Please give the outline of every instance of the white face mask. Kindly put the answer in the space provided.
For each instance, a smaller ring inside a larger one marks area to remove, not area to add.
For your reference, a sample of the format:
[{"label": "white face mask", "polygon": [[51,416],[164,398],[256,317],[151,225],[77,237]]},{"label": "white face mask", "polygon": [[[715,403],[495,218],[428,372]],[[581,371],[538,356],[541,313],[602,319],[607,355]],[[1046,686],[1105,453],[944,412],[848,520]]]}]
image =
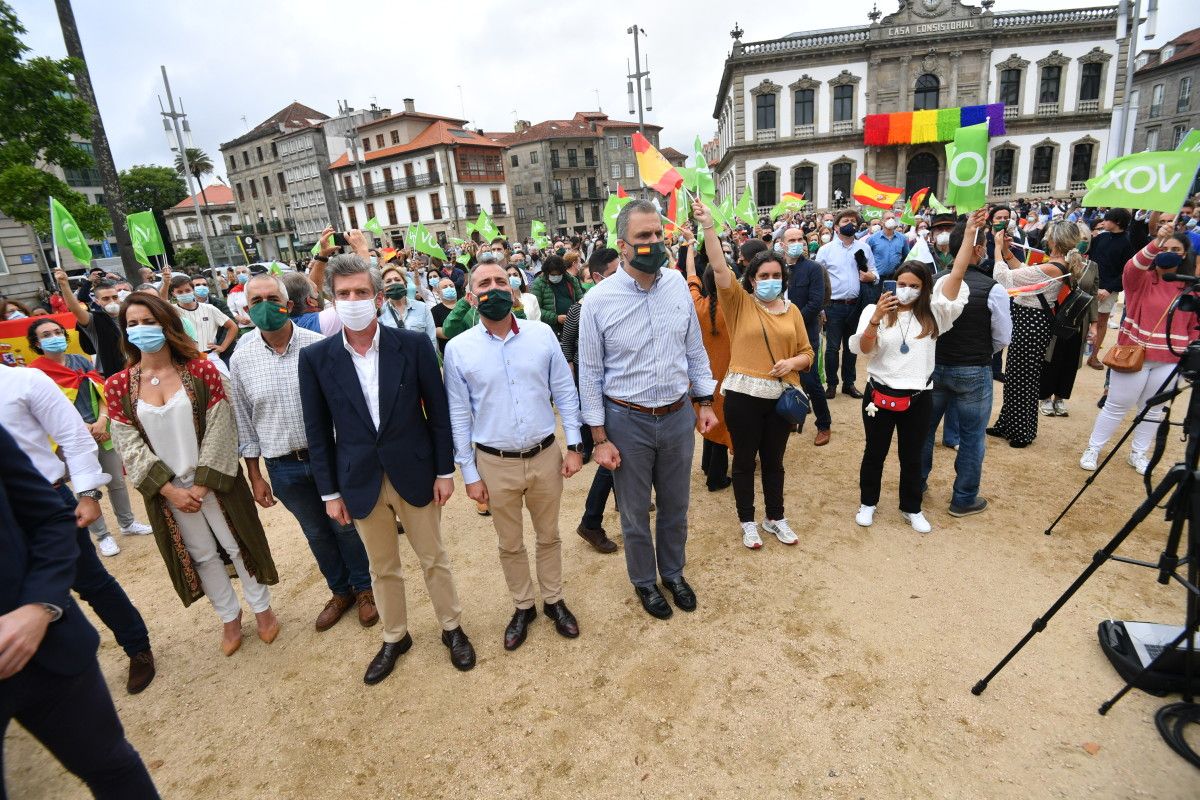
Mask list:
[{"label": "white face mask", "polygon": [[353,331],[365,330],[376,317],[376,307],[374,298],[362,300],[336,300],[335,305],[336,312],[345,327]]},{"label": "white face mask", "polygon": [[119,313],[120,309],[120,303],[111,303],[104,306],[104,310],[111,316],[115,317]]},{"label": "white face mask", "polygon": [[920,294],[920,289],[915,287],[905,286],[898,286],[895,292],[895,296],[902,305],[908,305],[916,301]]},{"label": "white face mask", "polygon": [[942,232],[937,235],[935,241],[938,246],[948,246],[950,239],[950,234],[946,232]]},{"label": "white face mask", "polygon": [[879,232],[881,228],[879,224],[872,224],[870,227],[870,231],[871,233],[875,233]]},{"label": "white face mask", "polygon": [[117,294],[119,302],[122,302],[132,293],[128,290],[120,290]]},{"label": "white face mask", "polygon": [[820,241],[823,243],[827,243],[831,240],[831,236],[828,234],[824,234],[820,237]]},{"label": "white face mask", "polygon": [[890,218],[884,222],[884,227],[889,230],[893,230],[897,227],[897,223],[895,219]]}]

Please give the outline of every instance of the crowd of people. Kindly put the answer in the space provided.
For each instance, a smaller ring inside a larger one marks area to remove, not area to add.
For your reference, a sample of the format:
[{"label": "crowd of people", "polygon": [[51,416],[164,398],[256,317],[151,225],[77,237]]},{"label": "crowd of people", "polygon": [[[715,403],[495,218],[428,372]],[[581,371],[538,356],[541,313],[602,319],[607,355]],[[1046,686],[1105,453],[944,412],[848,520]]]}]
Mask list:
[{"label": "crowd of people", "polygon": [[[1079,465],[1091,470],[1125,416],[1159,392],[1198,327],[1195,313],[1166,314],[1186,284],[1162,280],[1170,272],[1194,274],[1200,212],[1189,204],[1176,214],[1036,201],[907,218],[889,209],[868,220],[858,209],[795,213],[721,231],[703,202],[692,203],[692,223],[677,227],[651,202],[635,198],[622,207],[610,249],[603,230],[549,242],[470,241],[441,261],[414,252],[375,249],[360,230],[345,231],[345,253],[323,232],[318,252],[306,267],[281,274],[142,272],[135,283],[96,269],[76,292],[60,269],[46,311],[72,314],[74,327],[10,301],[0,309],[7,320],[29,316],[28,344],[39,356],[24,368],[0,366],[0,445],[22,464],[4,474],[0,529],[26,531],[21,562],[40,577],[0,615],[0,680],[18,673],[32,657],[31,698],[53,690],[40,671],[67,676],[78,705],[109,733],[100,749],[66,763],[93,786],[124,780],[128,797],[155,796],[144,768],[123,735],[93,657],[95,633],[74,608],[69,589],[88,602],[129,656],[127,690],[140,693],[156,675],[148,630],[136,608],[97,556],[121,552],[99,509],[106,485],[121,535],[153,535],[172,587],[185,607],[206,596],[220,622],[219,648],[230,657],[243,645],[243,600],[254,615],[256,635],[269,645],[280,633],[270,587],[281,581],[257,510],[282,503],[301,530],[330,592],[313,625],[327,631],[352,610],[363,627],[379,626],[382,643],[363,673],[367,685],[385,680],[411,645],[401,564],[406,539],[419,565],[452,667],[470,671],[476,663],[440,522],[459,470],[468,498],[496,531],[498,558],[515,611],[501,638],[506,651],[521,647],[541,610],[561,637],[576,638],[583,628],[564,600],[560,518],[564,482],[596,462],[577,532],[598,554],[624,551],[629,580],[646,613],[661,620],[697,608],[697,593],[685,577],[691,468],[698,431],[706,489],[732,492],[729,524],[751,551],[763,548],[762,531],[791,546],[805,534],[787,522],[786,449],[805,424],[779,411],[783,402],[811,407],[817,448],[835,441],[830,406],[840,394],[859,403],[866,445],[860,459],[858,525],[874,524],[893,437],[899,462],[898,509],[915,532],[931,533],[924,502],[938,437],[956,450],[949,514],[960,518],[987,510],[980,491],[987,435],[1020,449],[1034,444],[1041,419],[1067,415],[1078,368],[1110,369],[1105,394]],[[1161,407],[1150,411],[1135,432],[1128,462],[1142,474]],[[621,525],[620,545],[603,528],[603,515],[614,494]],[[526,549],[523,509],[533,522],[533,569]],[[68,736],[51,746],[73,754],[85,744]],[[131,504],[126,480],[142,497],[145,523]],[[90,357],[68,352],[71,326]],[[999,416],[991,426],[994,384],[1003,386]],[[1111,319],[1118,344],[1099,357]]]}]

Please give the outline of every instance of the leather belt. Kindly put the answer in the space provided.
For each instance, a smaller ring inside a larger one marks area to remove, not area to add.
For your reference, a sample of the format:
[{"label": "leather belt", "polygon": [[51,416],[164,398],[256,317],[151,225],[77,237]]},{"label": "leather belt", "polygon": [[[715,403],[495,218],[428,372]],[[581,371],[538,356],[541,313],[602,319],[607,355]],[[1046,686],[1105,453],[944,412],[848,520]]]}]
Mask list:
[{"label": "leather belt", "polygon": [[550,434],[546,438],[536,445],[528,449],[519,451],[507,451],[494,448],[481,444],[476,443],[476,448],[485,453],[502,458],[509,458],[526,459],[534,456],[550,447],[555,442],[555,434]]},{"label": "leather belt", "polygon": [[855,298],[839,299],[831,299],[830,303],[845,304],[856,304],[859,302],[859,298]]},{"label": "leather belt", "polygon": [[310,461],[309,452],[307,448],[303,448],[283,455],[266,459],[270,461],[289,461],[306,462]]},{"label": "leather belt", "polygon": [[664,416],[682,408],[686,401],[686,396],[681,398],[673,403],[665,406],[653,407],[644,406],[610,397],[606,395],[606,399],[619,406],[641,413],[656,417]]}]

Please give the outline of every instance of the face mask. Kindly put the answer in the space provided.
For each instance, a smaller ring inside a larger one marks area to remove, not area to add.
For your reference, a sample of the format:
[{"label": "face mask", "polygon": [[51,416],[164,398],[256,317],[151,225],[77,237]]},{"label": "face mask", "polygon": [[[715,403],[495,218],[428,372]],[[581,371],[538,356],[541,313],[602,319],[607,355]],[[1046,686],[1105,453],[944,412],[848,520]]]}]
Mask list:
[{"label": "face mask", "polygon": [[335,305],[336,313],[345,327],[352,331],[360,331],[366,329],[376,317],[376,308],[374,299],[365,299],[363,300],[336,300]]},{"label": "face mask", "polygon": [[755,290],[755,294],[760,300],[765,302],[774,300],[779,296],[782,290],[782,279],[761,279],[756,282]]},{"label": "face mask", "polygon": [[209,297],[209,288],[206,286],[197,286],[194,288],[194,292],[197,297],[203,299]]},{"label": "face mask", "polygon": [[457,289],[453,286],[448,286],[441,291],[441,295],[444,300],[457,300]]},{"label": "face mask", "polygon": [[831,220],[824,220],[823,223],[824,227],[828,229],[832,229],[833,227],[833,221]]},{"label": "face mask", "polygon": [[437,288],[437,286],[440,281],[440,279],[436,277],[430,277],[427,279],[427,283],[430,288]]},{"label": "face mask", "polygon": [[938,246],[948,246],[950,239],[950,233],[945,232],[937,234],[935,241]]},{"label": "face mask", "polygon": [[852,237],[856,234],[858,229],[856,225],[851,223],[843,225],[838,229],[839,234],[845,237]]},{"label": "face mask", "polygon": [[567,253],[566,252],[565,248],[561,248],[561,247],[556,249],[556,254],[561,257],[565,255]]},{"label": "face mask", "polygon": [[894,230],[897,226],[895,219],[889,219],[884,222],[884,227],[890,230]]},{"label": "face mask", "polygon": [[828,243],[832,239],[831,235],[827,234],[823,234],[820,238],[821,243]]},{"label": "face mask", "polygon": [[776,242],[773,247],[773,249],[776,253],[781,254],[785,251],[782,243]]},{"label": "face mask", "polygon": [[793,242],[787,246],[787,255],[791,258],[799,258],[805,251],[805,246],[803,242]]},{"label": "face mask", "polygon": [[128,290],[121,290],[117,292],[118,301],[122,302],[132,293]]},{"label": "face mask", "polygon": [[270,332],[282,328],[289,318],[286,307],[271,301],[262,301],[249,308],[248,314],[253,324],[259,329]]},{"label": "face mask", "polygon": [[563,277],[561,274],[548,274],[547,277],[548,281],[553,284],[557,284],[561,282]]},{"label": "face mask", "polygon": [[126,334],[127,340],[143,353],[154,353],[161,349],[165,343],[165,336],[161,327],[157,325],[141,325],[127,329]]},{"label": "face mask", "polygon": [[879,224],[872,224],[870,227],[870,232],[875,233],[880,232],[881,228]]},{"label": "face mask", "polygon": [[928,228],[919,228],[917,231],[917,236],[922,237],[922,238],[926,236],[928,232]]},{"label": "face mask", "polygon": [[1081,240],[1076,246],[1075,248],[1078,253],[1082,255],[1087,254],[1089,247],[1089,241],[1085,240]]},{"label": "face mask", "polygon": [[1163,251],[1156,255],[1154,261],[1154,267],[1162,269],[1174,269],[1180,266],[1183,261],[1183,255],[1168,251]]},{"label": "face mask", "polygon": [[239,284],[243,284],[247,283],[249,276],[246,274],[239,274],[237,277],[237,281]]},{"label": "face mask", "polygon": [[915,287],[903,286],[898,286],[895,292],[895,296],[902,305],[908,305],[916,301],[920,294],[920,289]]},{"label": "face mask", "polygon": [[176,303],[183,305],[188,305],[195,302],[196,298],[194,293],[189,292],[184,294],[176,295]]},{"label": "face mask", "polygon": [[810,253],[815,253],[819,248],[819,242],[813,241],[808,243],[808,249]]},{"label": "face mask", "polygon": [[647,274],[654,274],[667,263],[668,258],[666,245],[662,242],[655,242],[648,245],[633,245],[635,255],[629,264],[636,269]]},{"label": "face mask", "polygon": [[1004,230],[1008,227],[1008,222],[995,222],[991,225],[994,232],[998,233]]},{"label": "face mask", "polygon": [[370,263],[372,267],[377,267],[378,265],[378,258],[375,256],[370,256]]},{"label": "face mask", "polygon": [[114,302],[104,306],[104,310],[111,316],[115,317],[119,313],[120,309],[120,304]]},{"label": "face mask", "polygon": [[489,320],[498,321],[507,317],[511,311],[513,304],[511,293],[500,290],[491,290],[482,295],[478,296],[477,308],[480,314]]},{"label": "face mask", "polygon": [[65,336],[56,336],[45,337],[39,341],[39,345],[44,353],[49,353],[56,354],[65,352],[67,348],[67,340]]},{"label": "face mask", "polygon": [[402,283],[394,283],[387,286],[384,291],[385,297],[394,300],[399,300],[408,296],[408,287]]},{"label": "face mask", "polygon": [[508,280],[511,288],[515,292],[521,291],[521,281],[519,277],[515,276],[510,276]]},{"label": "face mask", "polygon": [[411,301],[415,299],[417,294],[417,288],[415,283],[406,283],[406,298]]}]

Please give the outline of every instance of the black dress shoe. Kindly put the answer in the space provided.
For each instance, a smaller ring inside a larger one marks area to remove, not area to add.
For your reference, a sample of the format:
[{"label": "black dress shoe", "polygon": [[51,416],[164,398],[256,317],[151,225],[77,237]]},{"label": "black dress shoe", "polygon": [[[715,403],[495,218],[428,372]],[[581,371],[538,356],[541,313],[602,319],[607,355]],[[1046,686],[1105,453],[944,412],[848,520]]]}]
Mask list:
[{"label": "black dress shoe", "polygon": [[685,611],[689,612],[694,611],[697,606],[697,601],[695,593],[682,576],[675,580],[669,581],[664,579],[663,584],[666,589],[671,593],[676,606]]},{"label": "black dress shoe", "polygon": [[716,479],[707,482],[707,489],[711,492],[717,492],[729,487],[732,483],[732,478],[727,475],[716,477]]},{"label": "black dress shoe", "polygon": [[999,438],[1003,438],[1007,439],[1007,437],[999,428],[995,427],[987,427],[985,430],[986,435]]},{"label": "black dress shoe", "polygon": [[525,641],[529,625],[536,618],[537,614],[534,606],[527,609],[517,609],[505,630],[504,639],[504,648],[509,651],[515,650]]},{"label": "black dress shoe", "polygon": [[826,398],[831,400],[835,398],[837,393],[836,387],[831,385],[827,387],[825,394]]},{"label": "black dress shoe", "polygon": [[843,386],[842,393],[855,399],[863,399],[864,396],[862,392],[852,385]]},{"label": "black dress shoe", "polygon": [[553,621],[557,632],[565,638],[576,638],[579,634],[579,627],[576,619],[567,607],[564,600],[553,604],[544,604],[543,611],[547,617]]},{"label": "black dress shoe", "polygon": [[407,633],[399,642],[385,642],[377,654],[370,663],[364,676],[364,682],[368,685],[375,685],[385,679],[392,671],[398,658],[409,650],[412,645],[412,637]]},{"label": "black dress shoe", "polygon": [[476,655],[474,649],[467,636],[460,626],[450,631],[443,631],[441,638],[443,642],[450,650],[452,664],[460,671],[470,671],[476,664]]},{"label": "black dress shoe", "polygon": [[661,593],[656,585],[649,587],[641,587],[635,586],[635,591],[647,613],[659,619],[667,619],[673,615],[673,611]]}]

